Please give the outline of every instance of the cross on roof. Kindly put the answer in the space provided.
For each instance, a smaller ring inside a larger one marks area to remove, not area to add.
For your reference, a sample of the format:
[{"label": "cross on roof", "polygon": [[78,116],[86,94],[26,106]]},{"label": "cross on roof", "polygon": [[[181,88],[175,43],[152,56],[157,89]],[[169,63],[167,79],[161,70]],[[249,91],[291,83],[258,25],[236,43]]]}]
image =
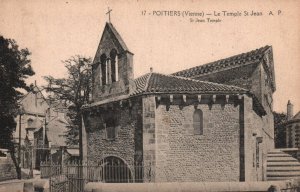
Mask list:
[{"label": "cross on roof", "polygon": [[112,10],[111,8],[110,10],[108,6],[108,12],[105,14],[108,14],[109,18],[109,24],[110,22],[110,13]]}]

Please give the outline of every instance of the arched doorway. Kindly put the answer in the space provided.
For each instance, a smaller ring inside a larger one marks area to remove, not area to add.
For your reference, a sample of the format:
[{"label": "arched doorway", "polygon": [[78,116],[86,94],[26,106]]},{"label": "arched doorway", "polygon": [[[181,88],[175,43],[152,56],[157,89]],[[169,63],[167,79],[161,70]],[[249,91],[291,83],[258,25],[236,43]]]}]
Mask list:
[{"label": "arched doorway", "polygon": [[105,157],[100,163],[102,165],[103,169],[103,181],[107,183],[128,183],[133,181],[131,171],[125,162],[121,159],[117,157],[113,156],[107,156],[109,157]]}]

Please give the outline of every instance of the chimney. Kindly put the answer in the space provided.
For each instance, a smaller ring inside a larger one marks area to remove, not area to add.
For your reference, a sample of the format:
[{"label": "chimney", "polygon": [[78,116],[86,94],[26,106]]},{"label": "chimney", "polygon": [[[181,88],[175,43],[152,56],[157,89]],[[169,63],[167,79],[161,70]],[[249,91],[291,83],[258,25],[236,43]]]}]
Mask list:
[{"label": "chimney", "polygon": [[291,120],[293,117],[293,104],[289,101],[291,100],[288,100],[287,109],[287,120]]},{"label": "chimney", "polygon": [[150,68],[150,73],[154,72],[153,71],[153,68],[151,66]]}]

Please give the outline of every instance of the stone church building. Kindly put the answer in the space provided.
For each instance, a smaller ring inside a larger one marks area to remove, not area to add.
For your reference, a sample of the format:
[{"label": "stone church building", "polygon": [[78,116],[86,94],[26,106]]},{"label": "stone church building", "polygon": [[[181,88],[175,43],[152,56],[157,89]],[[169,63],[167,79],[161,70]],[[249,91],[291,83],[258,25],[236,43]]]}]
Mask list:
[{"label": "stone church building", "polygon": [[170,75],[157,73],[152,71],[138,78],[134,78],[133,54],[128,48],[118,32],[111,23],[106,23],[92,66],[93,80],[92,103],[83,107],[84,158],[90,164],[100,164],[104,162],[112,164],[121,164],[126,166],[131,179],[137,179],[137,165],[142,165],[143,182],[173,182],[222,181],[254,181],[266,179],[266,164],[268,151],[274,148],[274,131],[272,109],[272,95],[276,88],[275,84],[274,67],[272,52],[272,47],[268,46],[203,65],[181,71]]}]

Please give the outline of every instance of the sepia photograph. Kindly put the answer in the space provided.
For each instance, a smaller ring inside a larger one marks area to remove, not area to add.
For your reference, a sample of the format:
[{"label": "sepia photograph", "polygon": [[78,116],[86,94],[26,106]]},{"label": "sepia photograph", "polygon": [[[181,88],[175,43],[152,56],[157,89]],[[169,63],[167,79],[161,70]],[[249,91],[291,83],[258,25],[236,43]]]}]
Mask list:
[{"label": "sepia photograph", "polygon": [[105,0],[51,0],[0,0],[0,192],[174,192],[200,192],[204,191],[233,192],[258,192],[300,191],[300,2],[295,0],[238,1],[178,0]]}]

